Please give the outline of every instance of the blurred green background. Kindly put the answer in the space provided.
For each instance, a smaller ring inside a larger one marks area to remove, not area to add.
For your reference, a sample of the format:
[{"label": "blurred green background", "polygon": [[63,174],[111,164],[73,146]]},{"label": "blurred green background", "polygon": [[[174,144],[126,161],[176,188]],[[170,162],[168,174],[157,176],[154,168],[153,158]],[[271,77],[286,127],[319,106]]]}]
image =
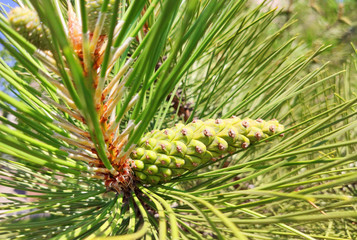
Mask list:
[{"label": "blurred green background", "polygon": [[351,0],[284,0],[280,1],[268,1],[271,7],[277,7],[282,12],[276,23],[278,29],[286,22],[295,19],[298,21],[290,27],[288,31],[290,35],[297,35],[303,47],[307,50],[316,50],[322,45],[331,45],[331,49],[315,60],[318,61],[331,61],[330,68],[340,68],[348,61],[352,54],[356,54],[351,44],[356,43],[357,37],[357,17],[356,13],[357,7],[357,0]]}]

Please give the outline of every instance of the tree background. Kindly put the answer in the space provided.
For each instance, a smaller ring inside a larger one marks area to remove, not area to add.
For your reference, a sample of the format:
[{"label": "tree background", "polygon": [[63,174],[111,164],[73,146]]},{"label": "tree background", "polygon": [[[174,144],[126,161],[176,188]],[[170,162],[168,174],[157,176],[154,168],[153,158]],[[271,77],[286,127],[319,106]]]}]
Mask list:
[{"label": "tree background", "polygon": [[[194,119],[227,118],[233,115],[252,118],[279,119],[286,127],[284,139],[274,137],[268,143],[262,142],[246,151],[239,151],[216,162],[210,162],[167,183],[154,186],[142,184],[128,196],[106,191],[102,181],[86,177],[93,172],[82,162],[76,164],[63,153],[63,147],[78,150],[56,133],[69,130],[48,122],[45,114],[48,108],[60,115],[62,121],[87,129],[84,125],[43,99],[58,97],[42,84],[43,77],[31,68],[33,63],[42,70],[47,69],[41,64],[46,62],[26,53],[31,48],[14,33],[9,32],[6,18],[1,18],[1,29],[9,36],[10,43],[2,36],[1,88],[0,103],[5,115],[1,118],[0,135],[1,166],[0,185],[6,188],[1,195],[6,201],[1,204],[0,238],[87,238],[121,235],[123,239],[133,239],[144,236],[148,239],[168,238],[209,239],[245,238],[256,239],[356,239],[357,196],[356,181],[356,74],[356,18],[354,13],[357,9],[356,1],[265,1],[265,5],[259,5],[262,1],[247,1],[216,36],[209,40],[209,33],[217,28],[199,20],[202,9],[212,1],[192,1],[199,5],[195,10],[165,5],[171,14],[182,14],[190,24],[182,27],[177,19],[172,28],[162,23],[167,31],[156,31],[157,39],[169,35],[154,67],[155,71],[177,70],[178,76],[169,76],[177,82],[171,86],[164,79],[154,78],[137,109],[128,111],[123,118],[120,130],[126,130],[131,120],[147,121],[145,126],[134,130],[134,136],[157,129],[172,128],[177,122],[188,123]],[[133,56],[141,46],[145,51],[144,37],[160,19],[161,4],[157,11],[138,32],[133,43],[113,68],[113,75],[117,74],[128,56]],[[138,54],[138,64],[134,68],[145,71],[147,61],[158,56],[147,50],[142,54]],[[193,41],[198,47],[205,46],[202,52],[193,47],[191,52],[185,51]],[[195,35],[199,25],[207,27],[207,32]],[[175,64],[164,66],[173,51]],[[181,60],[193,52],[198,53],[192,61]],[[212,7],[209,17],[220,19]],[[182,33],[186,42],[175,46]],[[161,82],[167,84],[164,92],[158,91]],[[129,15],[134,19],[146,13],[140,10],[138,14]],[[140,91],[123,94],[128,99]],[[236,6],[234,1],[227,1],[228,6]],[[12,51],[14,42],[20,51]],[[231,10],[222,6],[223,14]],[[156,46],[156,41],[149,41],[150,46]],[[156,1],[144,1],[148,6]],[[81,72],[81,67],[70,70]],[[119,105],[124,110],[129,104]],[[55,1],[61,3],[64,7],[67,1]],[[43,161],[46,167],[38,167]],[[12,3],[1,1],[2,5]],[[186,63],[190,66],[183,71]],[[51,94],[40,95],[47,91]],[[56,80],[61,78],[53,74]]]}]

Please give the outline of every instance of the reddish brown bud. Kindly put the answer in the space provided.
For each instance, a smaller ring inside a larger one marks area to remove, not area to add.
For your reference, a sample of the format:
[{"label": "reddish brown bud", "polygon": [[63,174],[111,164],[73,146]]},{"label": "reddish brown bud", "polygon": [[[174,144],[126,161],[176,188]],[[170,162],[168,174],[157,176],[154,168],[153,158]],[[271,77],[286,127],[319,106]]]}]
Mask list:
[{"label": "reddish brown bud", "polygon": [[236,135],[235,131],[233,129],[229,129],[228,133],[229,137],[234,138]]},{"label": "reddish brown bud", "polygon": [[212,136],[212,134],[209,130],[205,129],[204,128],[203,133],[206,137],[208,137]]},{"label": "reddish brown bud", "polygon": [[269,131],[273,133],[276,131],[276,126],[274,125],[270,125],[269,127]]},{"label": "reddish brown bud", "polygon": [[221,150],[225,150],[225,146],[223,144],[219,143],[218,144],[218,149]]},{"label": "reddish brown bud", "polygon": [[262,138],[262,134],[260,132],[256,132],[254,135],[255,137],[258,141]]},{"label": "reddish brown bud", "polygon": [[199,146],[196,146],[195,148],[196,152],[201,154],[203,151]]}]

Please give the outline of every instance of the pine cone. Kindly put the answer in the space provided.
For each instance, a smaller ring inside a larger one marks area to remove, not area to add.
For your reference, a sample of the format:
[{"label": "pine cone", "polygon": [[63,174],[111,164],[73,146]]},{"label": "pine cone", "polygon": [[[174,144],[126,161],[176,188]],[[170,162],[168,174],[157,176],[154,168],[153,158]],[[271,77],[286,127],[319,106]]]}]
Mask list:
[{"label": "pine cone", "polygon": [[[95,28],[97,24],[98,17],[102,7],[103,1],[104,0],[87,0],[86,2],[88,17],[88,28],[90,32],[94,32]],[[109,31],[110,27],[111,20],[113,13],[113,9],[115,0],[110,0],[108,6],[107,13],[101,35],[107,35]]]},{"label": "pine cone", "polygon": [[50,35],[50,31],[46,26],[42,25],[38,16],[36,12],[27,8],[16,7],[10,12],[8,17],[10,22],[11,26],[27,40],[38,48],[42,50],[50,50],[50,40],[46,38]]},{"label": "pine cone", "polygon": [[138,179],[144,183],[156,184],[160,182],[165,182],[176,176],[183,174],[186,170],[191,170],[211,160],[216,160],[229,153],[233,153],[239,149],[246,149],[249,145],[266,138],[274,134],[282,132],[285,128],[276,120],[265,121],[260,119],[255,120],[234,118],[222,119],[201,121],[197,120],[187,125],[181,124],[177,124],[174,128],[154,131],[145,135],[131,155],[132,163],[132,169]]}]

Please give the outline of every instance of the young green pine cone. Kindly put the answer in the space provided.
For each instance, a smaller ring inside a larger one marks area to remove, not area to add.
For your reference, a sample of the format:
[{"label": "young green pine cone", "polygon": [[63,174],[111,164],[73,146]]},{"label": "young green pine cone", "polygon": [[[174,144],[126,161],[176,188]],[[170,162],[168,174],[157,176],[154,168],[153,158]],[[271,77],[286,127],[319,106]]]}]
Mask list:
[{"label": "young green pine cone", "polygon": [[186,171],[191,170],[211,160],[215,160],[229,153],[232,153],[240,149],[245,149],[251,144],[275,134],[283,131],[284,127],[276,120],[265,121],[260,119],[255,120],[235,118],[227,119],[207,120],[205,121],[197,120],[187,125],[182,124],[178,124],[173,128],[153,131],[145,135],[138,144],[138,147],[132,152],[131,157],[132,169],[138,179],[145,183],[156,184],[160,182],[165,182],[176,176],[180,175]]},{"label": "young green pine cone", "polygon": [[[88,17],[88,28],[90,32],[94,32],[100,12],[101,12],[102,5],[104,0],[87,0],[86,2]],[[115,0],[109,0],[108,8],[106,13],[107,13],[101,35],[107,35],[109,31],[110,28],[111,20],[113,13],[113,8]]]},{"label": "young green pine cone", "polygon": [[50,33],[49,29],[41,24],[40,20],[36,12],[27,8],[18,7],[13,9],[12,9],[8,16],[11,26],[27,40],[38,48],[42,50],[50,50],[50,42],[47,38]]}]

